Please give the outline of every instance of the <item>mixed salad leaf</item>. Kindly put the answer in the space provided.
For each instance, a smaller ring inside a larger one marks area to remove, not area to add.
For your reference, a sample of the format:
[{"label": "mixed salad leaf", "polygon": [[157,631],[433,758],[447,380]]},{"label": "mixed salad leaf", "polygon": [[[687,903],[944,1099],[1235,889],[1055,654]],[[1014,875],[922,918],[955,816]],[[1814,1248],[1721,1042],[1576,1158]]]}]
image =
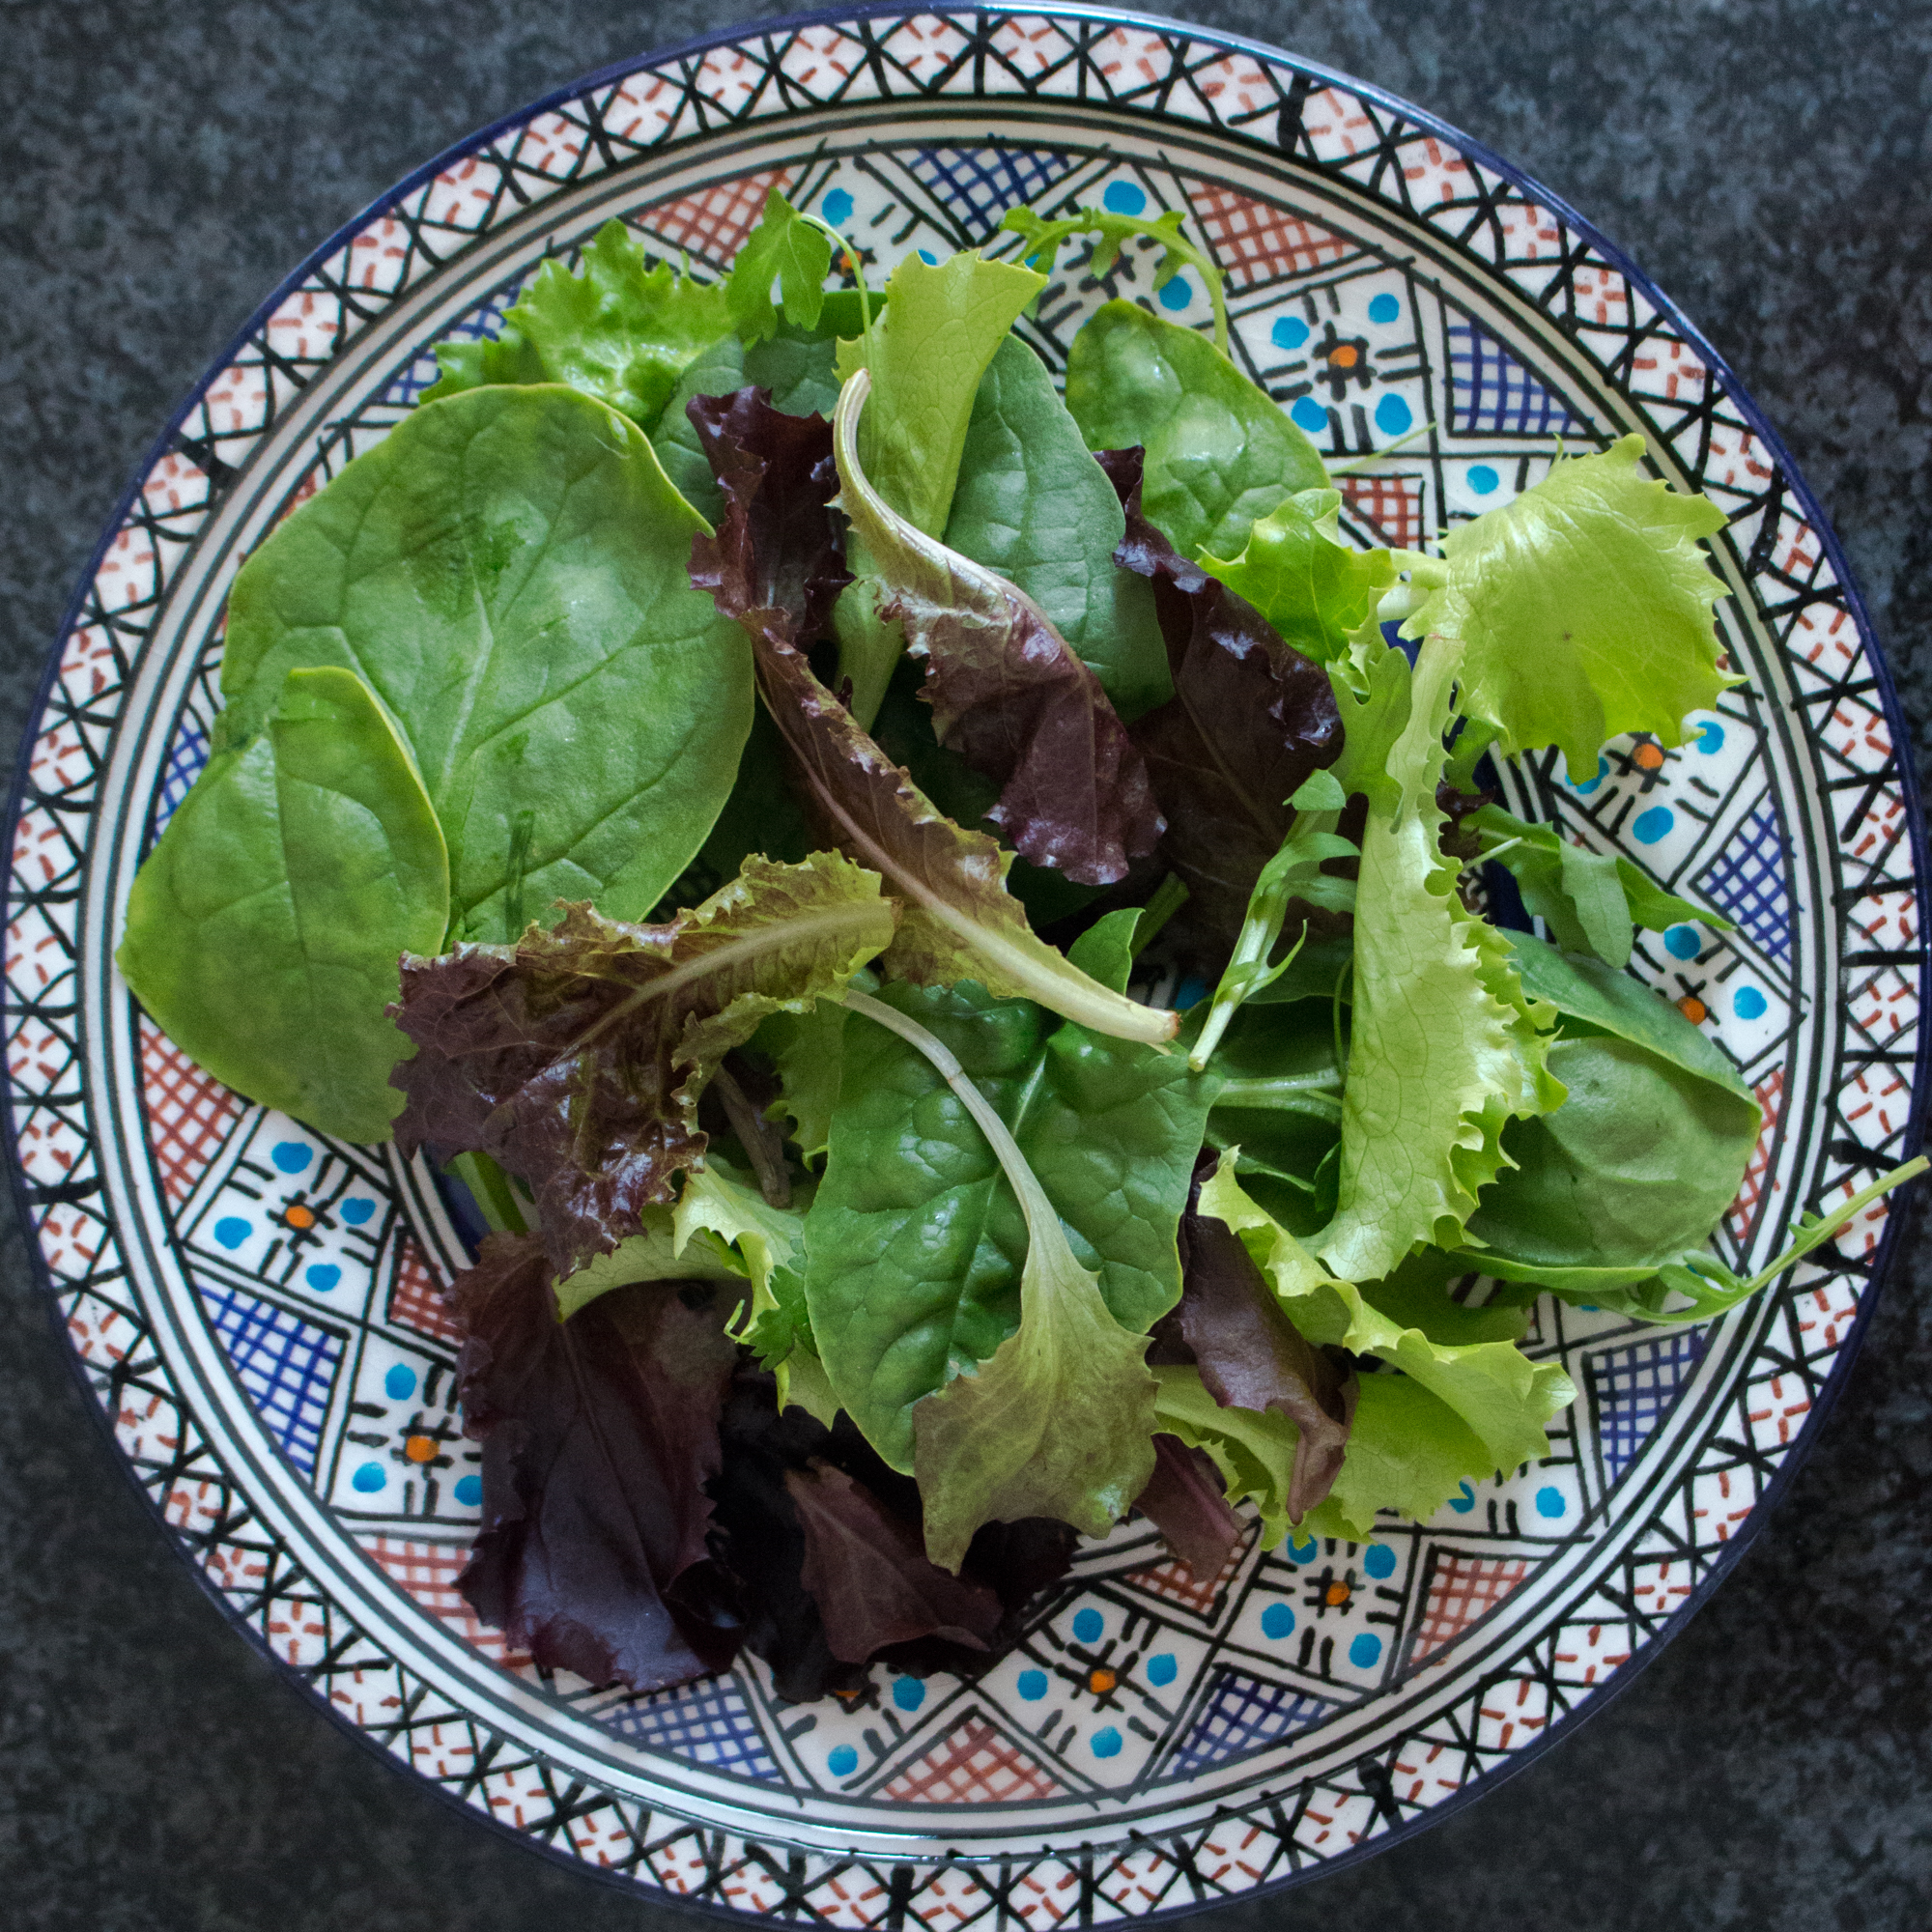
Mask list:
[{"label": "mixed salad leaf", "polygon": [[[909,256],[873,291],[857,248],[777,192],[722,284],[651,261],[621,223],[539,273],[493,341],[445,346],[432,394],[262,544],[232,592],[214,753],[133,882],[119,963],[155,1020],[216,1077],[337,1137],[428,1151],[494,1229],[453,1289],[465,1426],[482,1444],[483,1519],[463,1592],[542,1665],[648,1691],[759,1655],[786,1699],[858,1690],[869,1662],[973,1676],[1000,1661],[1076,1548],[1137,1510],[1198,1575],[1217,1576],[1251,1533],[1368,1539],[1386,1513],[1427,1519],[1462,1487],[1536,1461],[1574,1387],[1525,1338],[1539,1293],[1659,1322],[1709,1320],[1762,1289],[1922,1160],[1800,1224],[1784,1256],[1745,1277],[1710,1249],[1761,1137],[1759,1102],[1717,1041],[1626,971],[1638,930],[1724,918],[1499,802],[1495,762],[1552,746],[1580,773],[1617,733],[1679,745],[1732,682],[1715,628],[1714,507],[1644,475],[1641,439],[1556,461],[1543,480],[1421,553],[1356,548],[1321,456],[1231,348],[1219,272],[1179,217],[1010,211],[995,255]],[[1096,278],[1129,247],[1209,287],[1212,336],[1110,299],[1073,336],[1064,400],[1028,334],[1061,252]],[[1508,872],[1547,938],[1494,922],[1480,884]]]}]

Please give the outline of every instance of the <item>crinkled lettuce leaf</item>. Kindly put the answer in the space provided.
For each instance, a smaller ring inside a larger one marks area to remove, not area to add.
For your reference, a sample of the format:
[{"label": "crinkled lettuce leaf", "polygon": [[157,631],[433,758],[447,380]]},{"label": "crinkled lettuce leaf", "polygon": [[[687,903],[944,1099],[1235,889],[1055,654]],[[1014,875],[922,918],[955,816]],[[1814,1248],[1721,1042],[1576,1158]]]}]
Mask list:
[{"label": "crinkled lettuce leaf", "polygon": [[1463,641],[1463,710],[1497,726],[1500,749],[1509,755],[1555,744],[1573,774],[1591,774],[1605,740],[1627,732],[1649,732],[1668,747],[1685,743],[1684,718],[1711,706],[1739,677],[1722,669],[1712,607],[1727,592],[1697,542],[1724,526],[1723,513],[1703,497],[1683,495],[1641,473],[1645,440],[1631,433],[1601,454],[1560,461],[1532,489],[1448,533],[1438,558],[1406,555],[1415,601],[1402,630],[1409,639],[1437,635]]},{"label": "crinkled lettuce leaf", "polygon": [[1227,561],[1203,552],[1200,566],[1256,608],[1287,644],[1314,662],[1325,664],[1343,656],[1396,575],[1391,554],[1385,550],[1360,552],[1346,544],[1339,533],[1340,491],[1314,488],[1296,493],[1254,524],[1240,554]]},{"label": "crinkled lettuce leaf", "polygon": [[[1390,1272],[1413,1245],[1455,1246],[1481,1194],[1506,1161],[1500,1135],[1507,1120],[1548,1112],[1562,1102],[1562,1088],[1548,1071],[1547,1032],[1556,1015],[1523,992],[1503,935],[1462,906],[1455,864],[1439,852],[1442,813],[1435,800],[1459,646],[1432,638],[1418,658],[1406,719],[1380,767],[1359,773],[1370,800],[1355,903],[1351,1021],[1337,1215],[1315,1243],[1324,1263],[1345,1280],[1375,1280]],[[1406,675],[1399,653],[1385,650],[1373,662],[1371,698],[1359,701],[1343,679],[1336,680],[1352,766],[1371,738],[1385,734],[1397,708],[1378,694]]]},{"label": "crinkled lettuce leaf", "polygon": [[892,939],[895,911],[874,874],[824,851],[792,867],[751,858],[739,878],[697,908],[659,927],[625,924],[575,904],[552,932],[532,925],[516,947],[463,947],[438,959],[406,959],[398,1022],[419,1050],[395,1075],[409,1099],[396,1130],[403,1145],[483,1151],[532,1190],[555,1273],[564,1275],[641,1230],[640,1211],[671,1201],[675,1175],[702,1156],[707,1139],[696,1123],[696,1100],[724,1052],[748,1039],[765,1015],[835,994]]},{"label": "crinkled lettuce leaf", "polygon": [[1575,1385],[1557,1363],[1532,1363],[1511,1341],[1443,1343],[1381,1311],[1359,1286],[1330,1274],[1316,1256],[1244,1193],[1226,1155],[1201,1190],[1199,1212],[1223,1221],[1239,1236],[1266,1276],[1290,1320],[1310,1342],[1378,1357],[1437,1396],[1480,1440],[1491,1470],[1509,1470],[1548,1454],[1547,1424],[1555,1412],[1575,1400]]}]

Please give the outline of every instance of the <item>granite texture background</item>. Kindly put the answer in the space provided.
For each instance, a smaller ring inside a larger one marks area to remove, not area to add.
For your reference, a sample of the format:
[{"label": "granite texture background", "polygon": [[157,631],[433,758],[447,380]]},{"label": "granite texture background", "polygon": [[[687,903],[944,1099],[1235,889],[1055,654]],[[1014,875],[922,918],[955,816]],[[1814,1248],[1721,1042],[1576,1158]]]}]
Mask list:
[{"label": "granite texture background", "polygon": [[[75,580],[148,440],[256,302],[301,256],[392,182],[453,139],[586,71],[730,18],[688,2],[258,0],[128,4],[0,0],[0,444],[10,507],[0,526],[0,735],[14,743]],[[1922,766],[1932,746],[1932,393],[1931,5],[1833,0],[1307,0],[1299,6],[1176,1],[1178,14],[1281,43],[1416,99],[1526,168],[1632,252],[1704,328],[1777,425],[1836,525],[1890,652]],[[1710,1605],[1607,1711],[1504,1786],[1427,1834],[1286,1896],[1222,1909],[1219,1932],[1366,1922],[1393,1928],[1917,1928],[1932,1920],[1932,1711],[1926,1690],[1932,1362],[1922,1207],[1910,1211],[1906,1244],[1841,1399],[1776,1518]],[[680,1920],[500,1838],[345,1736],[235,1635],[155,1527],[71,1378],[9,1208],[0,1245],[0,1922],[98,1932],[497,1932],[566,1924],[589,1932]]]}]

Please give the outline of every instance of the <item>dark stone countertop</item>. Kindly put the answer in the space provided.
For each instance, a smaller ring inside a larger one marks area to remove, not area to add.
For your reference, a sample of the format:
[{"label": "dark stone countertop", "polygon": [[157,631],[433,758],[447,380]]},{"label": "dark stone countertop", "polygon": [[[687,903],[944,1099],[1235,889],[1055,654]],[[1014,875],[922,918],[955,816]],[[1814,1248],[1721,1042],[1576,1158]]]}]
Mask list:
[{"label": "dark stone countertop", "polygon": [[[398,177],[472,128],[597,66],[716,24],[693,4],[238,0],[221,5],[9,0],[0,177],[0,411],[13,508],[0,529],[0,729],[14,740],[77,574],[147,442],[253,305],[301,255]],[[1553,6],[1546,0],[1304,0],[1295,7],[1224,3],[1178,11],[1295,48],[1424,104],[1526,168],[1631,251],[1703,327],[1779,427],[1842,536],[1889,650],[1920,750],[1932,725],[1927,355],[1932,355],[1932,11],[1919,0],[1618,0]],[[1435,1831],[1284,1898],[1227,1909],[1220,1926],[1565,1927],[1568,1932],[1919,1927],[1932,1919],[1932,1725],[1927,1693],[1931,1346],[1919,1213],[1836,1411],[1776,1518],[1710,1605],[1612,1707],[1507,1784]],[[0,1296],[0,1921],[91,1932],[404,1932],[619,1927],[671,1918],[505,1842],[348,1739],[234,1635],[153,1525],[72,1384],[9,1216]]]}]

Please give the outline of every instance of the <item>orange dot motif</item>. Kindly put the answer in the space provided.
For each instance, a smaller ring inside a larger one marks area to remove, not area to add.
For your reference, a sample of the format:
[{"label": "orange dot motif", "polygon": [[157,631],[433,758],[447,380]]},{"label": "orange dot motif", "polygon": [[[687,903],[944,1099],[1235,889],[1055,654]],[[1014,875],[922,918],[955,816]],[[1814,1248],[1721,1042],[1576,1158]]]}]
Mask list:
[{"label": "orange dot motif", "polygon": [[412,1463],[420,1465],[427,1463],[435,1459],[438,1453],[438,1445],[435,1439],[425,1435],[416,1434],[407,1437],[404,1446],[405,1457]]},{"label": "orange dot motif", "polygon": [[1633,754],[1634,763],[1644,771],[1655,771],[1661,769],[1664,762],[1664,753],[1661,747],[1653,743],[1645,743],[1638,746]]},{"label": "orange dot motif", "polygon": [[1693,1024],[1701,1024],[1707,1016],[1708,1010],[1703,1002],[1694,996],[1688,995],[1677,1003],[1680,1011]]},{"label": "orange dot motif", "polygon": [[285,1210],[283,1218],[288,1226],[298,1231],[304,1231],[315,1226],[317,1217],[312,1209],[300,1204],[294,1204]]},{"label": "orange dot motif", "polygon": [[1338,1607],[1347,1604],[1351,1594],[1350,1585],[1345,1581],[1337,1579],[1328,1585],[1325,1594],[1325,1601],[1328,1605]]},{"label": "orange dot motif", "polygon": [[1329,353],[1329,359],[1332,365],[1345,369],[1353,367],[1359,359],[1359,351],[1354,345],[1345,343],[1336,345]]},{"label": "orange dot motif", "polygon": [[1096,1667],[1090,1672],[1088,1682],[1089,1690],[1096,1695],[1103,1695],[1115,1690],[1118,1681],[1116,1673],[1110,1669]]}]

